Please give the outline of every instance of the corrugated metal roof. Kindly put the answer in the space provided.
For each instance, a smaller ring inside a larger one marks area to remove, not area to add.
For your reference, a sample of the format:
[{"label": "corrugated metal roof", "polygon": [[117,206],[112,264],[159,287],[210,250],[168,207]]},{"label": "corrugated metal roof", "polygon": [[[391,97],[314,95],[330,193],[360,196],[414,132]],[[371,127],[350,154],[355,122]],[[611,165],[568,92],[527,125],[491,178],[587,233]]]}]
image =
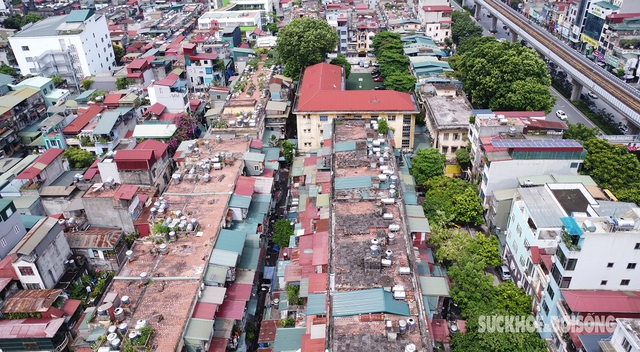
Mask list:
[{"label": "corrugated metal roof", "polygon": [[257,270],[259,262],[261,252],[261,248],[256,248],[244,247],[241,260],[238,266],[239,269]]},{"label": "corrugated metal roof", "polygon": [[71,249],[100,249],[113,250],[116,246],[122,236],[123,232],[118,229],[111,229],[101,228],[97,229],[93,227],[89,231],[73,232],[69,232],[67,235],[67,241]]},{"label": "corrugated metal roof", "polygon": [[307,302],[307,315],[322,315],[326,314],[326,293],[320,293],[318,294],[309,294]]},{"label": "corrugated metal roof", "polygon": [[356,151],[356,142],[354,141],[348,141],[346,142],[341,142],[335,143],[334,148],[334,153],[341,152]]},{"label": "corrugated metal roof", "polygon": [[265,160],[265,155],[261,153],[250,152],[246,152],[244,155],[244,160],[251,161],[260,162],[264,162]]},{"label": "corrugated metal roof", "polygon": [[302,337],[306,332],[306,328],[279,328],[276,332],[275,342],[273,348],[273,352],[283,352],[296,351],[300,349],[302,341]]},{"label": "corrugated metal roof", "polygon": [[320,207],[324,207],[329,206],[330,199],[329,194],[319,194],[316,200],[316,206]]},{"label": "corrugated metal roof", "polygon": [[218,305],[214,304],[202,302],[197,302],[195,306],[193,311],[192,318],[204,319],[211,320],[215,319],[215,315]]},{"label": "corrugated metal roof", "polygon": [[245,301],[235,301],[226,299],[219,308],[217,315],[217,317],[224,318],[239,320],[242,320],[247,302]]},{"label": "corrugated metal roof", "polygon": [[303,167],[293,167],[292,170],[292,177],[302,176],[303,174]]},{"label": "corrugated metal roof", "polygon": [[351,316],[360,314],[377,313],[387,313],[405,316],[410,316],[409,306],[406,302],[394,300],[391,292],[387,292],[380,288],[374,289],[343,292],[337,292],[334,294],[332,315],[335,317],[342,316]]},{"label": "corrugated metal roof", "polygon": [[213,264],[209,264],[207,268],[204,277],[205,284],[224,284],[226,280],[226,276],[229,266],[222,266]]},{"label": "corrugated metal roof", "polygon": [[36,226],[29,231],[21,240],[11,251],[10,253],[13,254],[15,253],[25,255],[30,255],[47,235],[52,229],[56,228],[62,231],[58,222],[56,218],[47,217],[36,224]]},{"label": "corrugated metal roof", "polygon": [[253,285],[249,284],[243,284],[233,283],[227,288],[226,295],[226,299],[230,300],[241,301],[247,301],[251,298],[251,294]]},{"label": "corrugated metal roof", "polygon": [[53,338],[65,321],[64,317],[55,319],[45,318],[40,319],[34,318],[27,318],[29,319],[0,320],[0,338],[5,339],[30,338]]},{"label": "corrugated metal roof", "polygon": [[521,188],[517,191],[525,204],[534,223],[539,228],[559,228],[563,226],[560,218],[566,216],[557,204],[553,195],[548,191],[546,187],[531,187],[529,188]]},{"label": "corrugated metal roof", "polygon": [[247,234],[242,232],[235,231],[226,229],[221,229],[219,233],[218,238],[214,247],[216,249],[221,249],[238,253],[238,255],[242,253]]},{"label": "corrugated metal roof", "polygon": [[286,266],[291,265],[291,260],[279,260],[277,263],[276,276],[279,277],[284,277],[285,273],[285,270]]},{"label": "corrugated metal roof", "polygon": [[408,219],[408,223],[410,232],[430,232],[430,227],[428,219],[426,218],[409,217]]},{"label": "corrugated metal roof", "polygon": [[[209,264],[217,265],[225,267],[234,267],[236,266],[239,253],[232,251],[214,248],[212,252],[209,260]],[[225,274],[226,276],[226,271]]]},{"label": "corrugated metal roof", "polygon": [[408,217],[415,217],[420,218],[425,217],[424,211],[422,207],[423,206],[411,205],[406,205],[406,213]]},{"label": "corrugated metal roof", "polygon": [[136,125],[133,135],[134,138],[170,138],[174,134],[177,129],[176,124],[144,124],[140,125]]},{"label": "corrugated metal roof", "polygon": [[434,277],[420,276],[419,278],[423,296],[449,296],[449,288],[446,279],[442,277]]},{"label": "corrugated metal roof", "polygon": [[249,196],[245,196],[234,194],[232,194],[229,201],[229,207],[233,208],[248,209],[251,203],[251,197]]},{"label": "corrugated metal roof", "polygon": [[418,203],[416,194],[412,192],[403,192],[404,201],[406,205],[417,205]]},{"label": "corrugated metal roof", "polygon": [[371,176],[359,176],[355,177],[350,177],[334,178],[334,189],[337,190],[359,188],[372,188]]},{"label": "corrugated metal roof", "polygon": [[42,313],[47,311],[58,297],[63,290],[19,290],[6,300],[2,308],[2,314],[15,313]]},{"label": "corrugated metal roof", "polygon": [[110,134],[119,118],[120,114],[114,111],[106,111],[102,116],[93,131],[93,135],[106,135]]},{"label": "corrugated metal roof", "polygon": [[223,302],[225,297],[226,291],[226,287],[220,287],[204,286],[206,287],[202,290],[202,294],[198,301],[208,303],[219,305]]},{"label": "corrugated metal roof", "polygon": [[303,297],[308,297],[309,293],[308,291],[309,285],[309,278],[303,278],[300,280],[299,291],[299,297],[305,298]]},{"label": "corrugated metal roof", "polygon": [[208,342],[214,327],[214,320],[201,319],[197,318],[190,318],[185,329],[184,336],[185,339],[194,340],[204,341]]}]

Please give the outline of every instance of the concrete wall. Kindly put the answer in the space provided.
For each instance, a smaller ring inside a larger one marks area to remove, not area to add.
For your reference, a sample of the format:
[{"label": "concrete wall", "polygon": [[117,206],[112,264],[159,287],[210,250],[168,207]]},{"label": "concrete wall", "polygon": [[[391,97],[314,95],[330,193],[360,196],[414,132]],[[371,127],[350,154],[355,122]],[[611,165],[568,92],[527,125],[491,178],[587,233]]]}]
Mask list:
[{"label": "concrete wall", "polygon": [[17,244],[25,235],[27,231],[26,230],[23,223],[20,218],[20,214],[16,211],[5,221],[0,221],[0,259],[3,259]]},{"label": "concrete wall", "polygon": [[58,225],[51,231],[56,231],[57,233],[54,240],[45,251],[41,254],[36,262],[36,264],[40,273],[46,289],[52,289],[58,281],[65,271],[64,261],[72,254],[67,241],[62,230]]},{"label": "concrete wall", "polygon": [[135,231],[132,218],[128,210],[129,209],[117,208],[113,206],[112,199],[114,198],[84,197],[82,199],[87,218],[90,224],[98,226],[100,225],[120,227],[126,233],[130,233]]},{"label": "concrete wall", "polygon": [[48,186],[67,170],[67,165],[63,161],[61,157],[58,157],[42,170],[40,174],[41,177],[45,178],[44,182],[41,186]]},{"label": "concrete wall", "polygon": [[153,180],[151,176],[151,170],[119,170],[120,179],[122,184],[139,185],[152,185]]},{"label": "concrete wall", "polygon": [[41,201],[45,211],[47,215],[59,214],[64,212],[64,210],[68,207],[72,200],[64,197],[41,197]]}]

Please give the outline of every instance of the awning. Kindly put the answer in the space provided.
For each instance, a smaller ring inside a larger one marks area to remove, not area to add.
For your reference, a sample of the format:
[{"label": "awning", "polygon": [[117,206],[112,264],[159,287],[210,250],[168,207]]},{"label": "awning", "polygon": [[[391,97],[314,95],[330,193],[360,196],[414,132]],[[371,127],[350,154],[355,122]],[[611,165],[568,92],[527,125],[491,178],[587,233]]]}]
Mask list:
[{"label": "awning", "polygon": [[8,137],[14,133],[14,130],[13,129],[9,129],[0,135],[0,139],[3,139]]},{"label": "awning", "polygon": [[36,147],[45,146],[44,140],[42,135],[27,146],[32,147]]},{"label": "awning", "polygon": [[182,69],[177,68],[175,69],[170,73],[173,73],[179,76],[184,72]]}]

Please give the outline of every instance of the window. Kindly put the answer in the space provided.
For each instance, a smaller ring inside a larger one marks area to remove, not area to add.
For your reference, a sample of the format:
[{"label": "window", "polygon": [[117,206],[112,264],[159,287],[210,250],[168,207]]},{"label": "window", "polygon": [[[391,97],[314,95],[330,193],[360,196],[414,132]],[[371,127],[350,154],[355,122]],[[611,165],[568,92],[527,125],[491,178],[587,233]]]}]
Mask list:
[{"label": "window", "polygon": [[29,69],[30,73],[34,74],[38,72],[36,68],[31,68]]},{"label": "window", "polygon": [[454,133],[453,136],[453,140],[458,140],[460,139],[460,135],[458,133]]},{"label": "window", "polygon": [[320,121],[323,122],[327,122],[328,120],[328,116],[326,115],[321,115],[320,117]]},{"label": "window", "polygon": [[23,46],[20,48],[24,51],[29,51],[29,47],[27,46]]},{"label": "window", "polygon": [[614,264],[613,262],[609,262],[607,265],[607,268],[613,268]]},{"label": "window", "polygon": [[628,340],[624,337],[623,336],[623,340],[622,345],[623,349],[627,352],[631,351],[632,346],[631,345]]},{"label": "window", "polygon": [[442,148],[442,152],[443,154],[447,154],[448,152],[448,146],[443,146]]},{"label": "window", "polygon": [[570,168],[578,168],[579,164],[580,163],[571,163],[570,166]]},{"label": "window", "polygon": [[640,243],[636,243],[634,249],[636,250],[640,250]]},{"label": "window", "polygon": [[17,235],[18,234],[20,233],[20,229],[18,225],[14,225],[14,231]]},{"label": "window", "polygon": [[554,298],[555,292],[553,290],[551,285],[547,285],[547,292],[549,296],[549,297],[552,301]]},{"label": "window", "polygon": [[19,271],[22,276],[33,276],[35,275],[33,271],[32,267],[26,266],[21,266],[17,268],[19,269]]},{"label": "window", "polygon": [[27,283],[26,285],[26,289],[33,290],[38,290],[43,288],[37,283]]},{"label": "window", "polygon": [[620,285],[624,286],[628,286],[630,282],[631,281],[627,279],[623,279],[623,281],[622,279]]},{"label": "window", "polygon": [[520,225],[518,224],[516,228],[516,231],[520,237],[521,233],[522,235],[522,229]]},{"label": "window", "polygon": [[605,286],[607,284],[607,280],[602,280],[600,284],[600,285]]},{"label": "window", "polygon": [[309,142],[305,142],[304,145],[306,147],[311,147],[311,144],[313,143]]},{"label": "window", "polygon": [[206,67],[205,70],[206,74],[211,74],[213,73],[213,69],[210,67]]},{"label": "window", "polygon": [[360,119],[363,117],[360,115],[354,115],[353,118],[356,119]]},{"label": "window", "polygon": [[444,133],[443,136],[443,140],[449,140],[449,133]]},{"label": "window", "polygon": [[454,153],[457,151],[457,147],[456,146],[452,146],[451,148],[451,152]]},{"label": "window", "polygon": [[548,305],[547,305],[546,301],[543,301],[542,306],[543,311],[544,309],[545,315],[548,315],[549,311]]},{"label": "window", "polygon": [[636,263],[628,263],[627,268],[628,269],[635,269],[636,267]]},{"label": "window", "polygon": [[33,62],[35,61],[33,57],[27,57],[25,58],[26,62]]},{"label": "window", "polygon": [[6,239],[5,238],[1,238],[3,239],[0,239],[0,244],[2,247],[6,247],[7,245]]},{"label": "window", "polygon": [[6,212],[6,217],[8,218],[13,214],[13,210],[10,208],[8,208]]},{"label": "window", "polygon": [[389,120],[387,121],[394,121],[396,120],[396,116],[394,115],[389,115],[387,119]]},{"label": "window", "polygon": [[23,349],[29,351],[36,351],[40,350],[38,343],[34,342],[22,342],[23,346]]},{"label": "window", "polygon": [[565,288],[563,289],[569,288],[570,284],[572,278],[570,277],[563,277],[560,282],[559,286],[561,289]]},{"label": "window", "polygon": [[518,250],[517,242],[514,240],[512,245],[512,249],[514,254],[517,254]]},{"label": "window", "polygon": [[574,259],[569,259],[565,268],[567,270],[575,270],[575,269],[578,259]]},{"label": "window", "polygon": [[259,165],[255,165],[254,168],[255,171],[260,171],[260,166]]}]

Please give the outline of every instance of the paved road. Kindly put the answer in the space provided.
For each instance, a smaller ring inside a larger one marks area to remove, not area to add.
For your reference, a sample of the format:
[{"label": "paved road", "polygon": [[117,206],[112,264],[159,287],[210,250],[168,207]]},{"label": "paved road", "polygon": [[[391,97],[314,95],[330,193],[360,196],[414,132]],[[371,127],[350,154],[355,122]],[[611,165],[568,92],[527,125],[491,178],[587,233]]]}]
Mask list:
[{"label": "paved road", "polygon": [[[568,117],[568,121],[572,123],[576,123],[580,122],[590,127],[595,127],[595,125],[580,112],[566,99],[554,89],[550,88],[553,95],[557,97],[555,106],[554,106],[552,111],[547,115],[547,120],[552,121],[561,121],[556,117],[556,112],[560,110],[564,111]],[[483,27],[483,34],[486,36],[493,36],[497,39],[503,39],[510,40],[511,37],[508,30],[503,29],[504,24],[498,21],[497,26],[498,33],[493,34],[489,32],[491,27],[492,19],[486,16],[489,13],[482,9],[482,15],[480,20],[476,22]],[[595,100],[598,108],[606,107],[608,111],[612,112],[615,111],[599,100]],[[462,10],[455,2],[452,2],[455,9]],[[584,95],[588,92],[585,90]]]}]

